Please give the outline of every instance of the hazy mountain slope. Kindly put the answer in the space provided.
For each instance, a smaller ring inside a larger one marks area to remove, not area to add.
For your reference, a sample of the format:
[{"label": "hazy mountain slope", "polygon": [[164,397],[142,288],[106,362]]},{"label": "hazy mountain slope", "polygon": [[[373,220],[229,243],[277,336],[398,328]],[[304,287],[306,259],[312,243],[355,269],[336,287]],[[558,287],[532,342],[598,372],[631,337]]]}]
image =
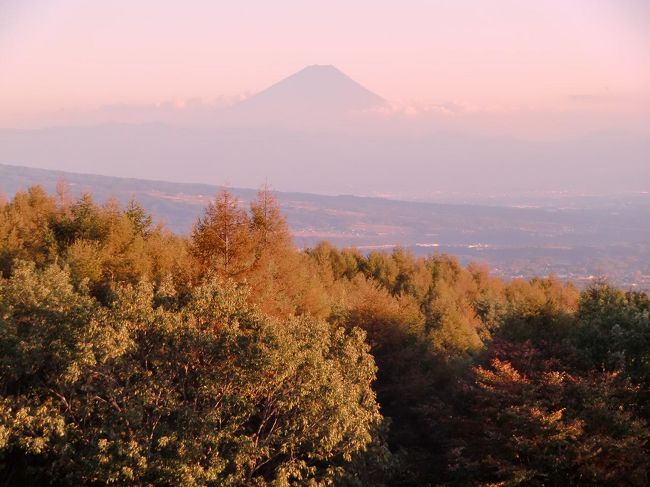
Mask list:
[{"label": "hazy mountain slope", "polygon": [[[331,196],[317,194],[290,192],[276,192],[295,232],[331,233],[335,239],[344,238],[350,245],[356,240],[364,244],[380,244],[389,243],[415,244],[428,235],[437,237],[427,240],[452,244],[463,243],[527,244],[544,242],[569,245],[587,243],[587,238],[597,237],[600,245],[620,243],[650,242],[650,228],[635,220],[640,214],[650,213],[650,206],[632,206],[627,209],[581,209],[529,208],[413,202],[347,195]],[[223,186],[193,184],[81,174],[0,164],[0,189],[8,196],[31,185],[39,184],[52,193],[58,181],[66,181],[76,195],[84,191],[92,192],[100,201],[113,197],[124,202],[133,197],[144,202],[157,217],[166,221],[176,231],[186,232],[207,203]],[[228,188],[245,202],[255,197],[256,189]],[[175,218],[169,219],[169,209],[173,207]],[[368,231],[376,226],[377,232]]]},{"label": "hazy mountain slope", "polygon": [[[545,208],[522,208],[406,202],[386,199],[279,192],[278,197],[298,247],[308,246],[325,239],[342,246],[356,245],[362,248],[387,247],[399,244],[420,253],[443,251],[459,256],[464,263],[473,260],[489,262],[496,272],[506,276],[543,274],[551,272],[582,277],[592,274],[608,274],[621,283],[629,283],[650,272],[650,228],[645,224],[650,218],[650,206],[642,198],[633,204],[619,204],[616,208],[592,210]],[[7,195],[35,184],[41,184],[49,191],[54,192],[58,180],[65,180],[75,194],[89,190],[101,201],[113,196],[124,203],[133,197],[176,232],[189,232],[193,223],[220,187],[203,184],[186,184],[68,173],[22,167],[0,165],[0,189]],[[230,188],[245,203],[256,195],[254,189]]]}]

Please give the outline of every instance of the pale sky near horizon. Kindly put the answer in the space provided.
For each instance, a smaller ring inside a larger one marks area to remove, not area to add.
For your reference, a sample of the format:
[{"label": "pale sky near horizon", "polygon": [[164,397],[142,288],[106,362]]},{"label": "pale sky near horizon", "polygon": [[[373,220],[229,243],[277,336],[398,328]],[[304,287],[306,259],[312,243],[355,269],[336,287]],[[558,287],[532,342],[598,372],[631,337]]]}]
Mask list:
[{"label": "pale sky near horizon", "polygon": [[647,123],[650,112],[650,0],[550,0],[542,2],[516,0],[386,1],[240,1],[68,0],[0,0],[0,123],[10,124],[13,117],[59,110],[82,110],[115,103],[154,103],[169,100],[198,98],[206,100],[255,92],[309,64],[333,64],[371,90],[388,99],[432,103],[460,103],[489,110],[593,110],[604,115],[631,113]]}]

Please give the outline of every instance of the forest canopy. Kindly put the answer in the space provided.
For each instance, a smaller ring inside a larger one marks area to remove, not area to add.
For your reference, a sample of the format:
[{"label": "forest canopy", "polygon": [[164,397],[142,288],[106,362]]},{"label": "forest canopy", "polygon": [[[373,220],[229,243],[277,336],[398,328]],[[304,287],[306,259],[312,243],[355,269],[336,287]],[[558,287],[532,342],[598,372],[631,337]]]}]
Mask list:
[{"label": "forest canopy", "polygon": [[224,190],[209,204],[190,236],[175,235],[159,224],[134,200],[123,207],[113,200],[99,205],[88,193],[73,200],[63,184],[54,196],[35,186],[0,204],[0,480],[3,485],[576,485],[645,485],[649,483],[650,300],[645,293],[616,289],[601,281],[583,290],[552,277],[504,282],[479,263],[462,267],[452,256],[437,254],[419,258],[403,250],[363,253],[355,249],[337,249],[326,242],[302,251],[293,246],[288,226],[271,191],[263,188],[248,206]]}]

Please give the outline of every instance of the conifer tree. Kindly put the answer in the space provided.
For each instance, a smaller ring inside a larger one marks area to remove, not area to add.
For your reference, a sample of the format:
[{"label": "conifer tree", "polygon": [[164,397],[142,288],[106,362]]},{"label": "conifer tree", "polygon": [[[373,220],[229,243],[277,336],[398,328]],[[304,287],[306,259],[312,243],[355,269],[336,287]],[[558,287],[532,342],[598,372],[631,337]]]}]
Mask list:
[{"label": "conifer tree", "polygon": [[192,235],[192,253],[205,271],[213,271],[227,277],[235,277],[245,272],[253,263],[253,242],[248,213],[239,206],[239,199],[226,190],[222,190],[208,206],[203,217],[198,220]]}]

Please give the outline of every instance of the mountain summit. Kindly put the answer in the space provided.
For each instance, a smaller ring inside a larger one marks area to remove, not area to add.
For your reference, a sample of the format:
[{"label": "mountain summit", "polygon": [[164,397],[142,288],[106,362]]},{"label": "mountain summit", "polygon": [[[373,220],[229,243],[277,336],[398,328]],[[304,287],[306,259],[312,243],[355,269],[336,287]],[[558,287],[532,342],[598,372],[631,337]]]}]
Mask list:
[{"label": "mountain summit", "polygon": [[385,100],[361,85],[332,65],[311,65],[276,83],[261,92],[235,106],[237,112],[245,115],[247,119],[260,121],[276,119],[289,121],[296,118],[300,120],[306,117],[325,119],[341,116],[351,112],[368,110],[383,105]]}]

